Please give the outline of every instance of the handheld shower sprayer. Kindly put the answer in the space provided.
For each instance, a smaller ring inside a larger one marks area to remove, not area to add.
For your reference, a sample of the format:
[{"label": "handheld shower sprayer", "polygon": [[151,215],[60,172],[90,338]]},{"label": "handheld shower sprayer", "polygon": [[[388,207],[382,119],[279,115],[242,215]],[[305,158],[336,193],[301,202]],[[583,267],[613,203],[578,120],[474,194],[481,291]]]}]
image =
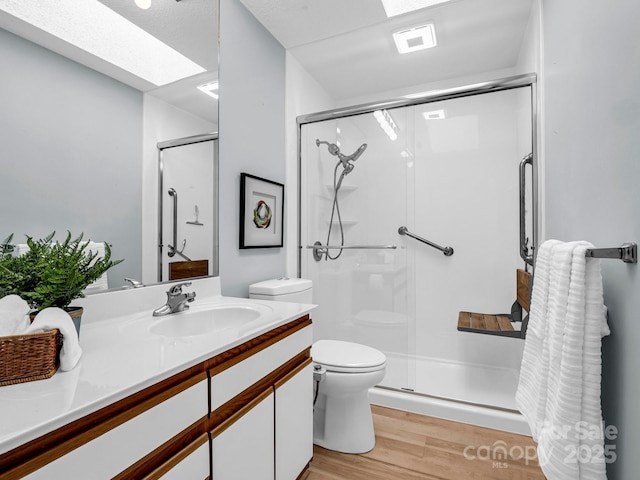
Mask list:
[{"label": "handheld shower sprayer", "polygon": [[331,155],[337,156],[345,169],[347,174],[353,170],[354,166],[350,162],[356,161],[360,157],[367,147],[366,143],[362,144],[355,152],[350,155],[345,155],[341,153],[340,148],[336,144],[325,141],[321,141],[318,139],[316,139],[316,144],[318,147],[322,144],[326,144]]},{"label": "handheld shower sprayer", "polygon": [[[367,147],[366,143],[362,144],[355,152],[350,155],[346,155],[342,154],[337,144],[332,143],[316,139],[316,144],[318,147],[323,144],[327,145],[329,153],[334,156],[338,157],[339,161],[336,165],[334,171],[334,181],[333,185],[334,189],[333,203],[326,244],[329,245],[331,240],[331,234],[333,223],[334,214],[337,214],[341,240],[341,245],[344,245],[344,232],[340,212],[338,201],[338,192],[341,187],[344,177],[353,171],[354,167],[354,162],[360,157]],[[343,253],[341,248],[336,256],[331,256],[328,247],[316,260],[320,260],[323,254],[326,260],[330,259],[335,260]],[[338,178],[338,168],[341,164],[343,169]]]}]

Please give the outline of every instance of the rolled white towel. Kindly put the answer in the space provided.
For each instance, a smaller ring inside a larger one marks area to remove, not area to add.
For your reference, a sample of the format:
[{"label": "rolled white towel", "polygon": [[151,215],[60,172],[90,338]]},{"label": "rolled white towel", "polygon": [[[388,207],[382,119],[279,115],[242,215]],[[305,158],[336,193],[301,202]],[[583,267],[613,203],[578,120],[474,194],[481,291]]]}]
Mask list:
[{"label": "rolled white towel", "polygon": [[30,310],[29,305],[22,298],[17,295],[8,295],[0,299],[0,336],[4,336],[19,335],[24,333],[29,325],[29,319],[28,314]]},{"label": "rolled white towel", "polygon": [[72,320],[68,313],[61,309],[56,307],[49,307],[44,309],[37,315],[32,323],[28,328],[26,333],[46,332],[55,329],[59,329],[63,337],[63,344],[60,353],[60,367],[62,371],[68,371],[73,369],[77,364],[81,356],[82,352],[81,348],[79,344],[78,335]]}]

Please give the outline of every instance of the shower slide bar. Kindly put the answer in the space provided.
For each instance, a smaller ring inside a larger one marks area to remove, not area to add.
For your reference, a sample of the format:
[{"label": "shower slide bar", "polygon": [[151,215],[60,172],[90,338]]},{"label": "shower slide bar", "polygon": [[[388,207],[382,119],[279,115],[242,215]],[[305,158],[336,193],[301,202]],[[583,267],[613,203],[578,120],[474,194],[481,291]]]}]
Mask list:
[{"label": "shower slide bar", "polygon": [[320,241],[316,241],[313,245],[307,245],[306,248],[309,249],[313,249],[313,258],[318,262],[322,260],[324,254],[328,254],[328,249],[337,249],[341,250],[346,249],[367,249],[371,250],[388,249],[395,249],[398,247],[395,245],[322,245]]},{"label": "shower slide bar", "polygon": [[637,243],[624,243],[621,247],[605,248],[599,248],[587,249],[585,256],[590,258],[611,259],[619,259],[626,263],[637,263]]},{"label": "shower slide bar", "polygon": [[341,245],[328,245],[317,244],[313,245],[307,245],[306,248],[309,249],[319,250],[326,249],[397,249],[397,245],[347,245],[349,246]]},{"label": "shower slide bar", "polygon": [[407,226],[400,226],[397,232],[401,235],[406,235],[428,245],[438,250],[442,251],[445,256],[449,256],[453,255],[454,251],[453,247],[447,246],[448,247],[443,247],[423,238],[408,231]]}]

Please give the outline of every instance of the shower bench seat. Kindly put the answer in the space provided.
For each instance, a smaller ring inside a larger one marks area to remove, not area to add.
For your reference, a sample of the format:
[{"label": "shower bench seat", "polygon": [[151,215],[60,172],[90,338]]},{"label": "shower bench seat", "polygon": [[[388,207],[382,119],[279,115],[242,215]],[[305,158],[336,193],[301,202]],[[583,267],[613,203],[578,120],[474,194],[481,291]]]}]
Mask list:
[{"label": "shower bench seat", "polygon": [[[529,306],[531,291],[531,274],[521,269],[516,269],[516,301],[511,314],[490,314],[462,311],[459,312],[457,328],[460,331],[493,335],[517,338],[524,338],[526,334],[526,330],[528,321],[528,315],[522,318],[522,310],[529,311]],[[521,328],[516,330],[513,325],[519,323]]]}]

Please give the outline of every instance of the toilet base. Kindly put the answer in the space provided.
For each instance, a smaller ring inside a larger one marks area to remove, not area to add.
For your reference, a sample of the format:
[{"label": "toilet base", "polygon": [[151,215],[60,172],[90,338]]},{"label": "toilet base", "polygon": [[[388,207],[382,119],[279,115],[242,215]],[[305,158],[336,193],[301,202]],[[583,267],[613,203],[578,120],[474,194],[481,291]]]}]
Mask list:
[{"label": "toilet base", "polygon": [[342,396],[327,396],[320,394],[314,412],[314,444],[330,450],[351,454],[364,453],[373,449],[375,445],[375,437],[371,412],[367,390],[353,394]]},{"label": "toilet base", "polygon": [[384,377],[384,369],[376,371],[356,374],[328,372],[325,380],[320,382],[317,402],[314,407],[314,444],[324,448],[344,453],[356,454],[368,452],[375,447],[375,436],[372,416],[368,393],[369,388],[379,383]]}]

